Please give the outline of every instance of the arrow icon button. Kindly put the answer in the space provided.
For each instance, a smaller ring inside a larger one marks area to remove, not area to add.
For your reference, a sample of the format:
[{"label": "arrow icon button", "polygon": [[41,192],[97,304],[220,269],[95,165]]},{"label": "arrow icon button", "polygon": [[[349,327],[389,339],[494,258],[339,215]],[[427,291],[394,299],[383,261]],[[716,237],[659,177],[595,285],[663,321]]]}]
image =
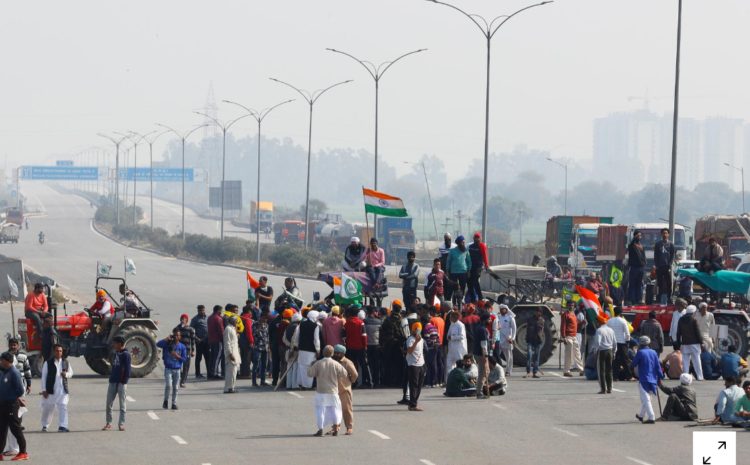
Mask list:
[{"label": "arrow icon button", "polygon": [[726,450],[727,449],[727,445],[726,441],[719,441],[719,446],[718,448],[719,450],[723,448],[724,449]]},{"label": "arrow icon button", "polygon": [[703,465],[711,465],[709,461],[711,458],[712,457],[705,458],[704,456],[703,461]]}]

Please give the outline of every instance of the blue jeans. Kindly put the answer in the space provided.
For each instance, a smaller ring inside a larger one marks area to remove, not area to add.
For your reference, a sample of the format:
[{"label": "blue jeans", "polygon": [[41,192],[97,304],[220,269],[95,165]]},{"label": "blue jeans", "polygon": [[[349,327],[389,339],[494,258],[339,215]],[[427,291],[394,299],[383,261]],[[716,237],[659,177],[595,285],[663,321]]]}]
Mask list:
[{"label": "blue jeans", "polygon": [[267,362],[267,352],[264,350],[253,349],[253,356],[252,379],[253,384],[256,384],[256,375],[259,376],[262,384],[265,384],[265,370]]},{"label": "blue jeans", "polygon": [[627,299],[628,301],[637,303],[643,301],[643,287],[644,267],[630,267],[629,274],[628,292]]},{"label": "blue jeans", "polygon": [[531,372],[532,368],[532,359],[533,361],[533,374],[537,374],[539,367],[539,361],[540,357],[541,343],[531,343],[527,342],[527,374]]},{"label": "blue jeans", "polygon": [[165,380],[164,401],[168,401],[170,392],[171,390],[172,398],[172,404],[174,405],[177,399],[181,373],[181,369],[175,369],[165,368]]},{"label": "blue jeans", "polygon": [[[365,271],[370,279],[373,286],[376,284],[380,284],[385,270],[385,266],[374,267],[367,265]],[[405,305],[409,306],[409,303],[404,302]]]}]

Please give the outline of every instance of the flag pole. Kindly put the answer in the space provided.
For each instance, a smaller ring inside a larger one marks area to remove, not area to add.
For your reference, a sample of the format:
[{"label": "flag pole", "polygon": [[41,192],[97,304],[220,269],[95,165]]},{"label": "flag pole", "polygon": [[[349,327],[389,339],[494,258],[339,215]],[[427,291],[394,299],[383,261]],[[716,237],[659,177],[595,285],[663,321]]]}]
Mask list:
[{"label": "flag pole", "polygon": [[[367,247],[369,247],[370,241],[369,225],[369,221],[367,212],[366,207],[366,202],[365,205],[365,211],[366,225],[367,241],[365,245]],[[363,190],[363,204],[364,202],[365,197],[364,190],[364,186],[362,186]]]},{"label": "flag pole", "polygon": [[16,337],[16,330],[14,313],[12,296],[12,292],[9,288],[9,294],[10,306],[12,323],[13,337]]}]

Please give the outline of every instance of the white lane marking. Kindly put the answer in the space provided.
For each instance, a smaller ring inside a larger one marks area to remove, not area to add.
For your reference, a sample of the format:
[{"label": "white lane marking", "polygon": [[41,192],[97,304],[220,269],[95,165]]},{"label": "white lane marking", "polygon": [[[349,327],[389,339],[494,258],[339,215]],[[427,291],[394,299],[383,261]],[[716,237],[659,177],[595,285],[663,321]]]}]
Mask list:
[{"label": "white lane marking", "polygon": [[391,438],[382,433],[379,432],[375,430],[367,430],[371,433],[381,438],[382,439],[391,439]]},{"label": "white lane marking", "polygon": [[295,392],[288,392],[288,394],[292,395],[300,399],[303,399],[303,397],[297,393]]},{"label": "white lane marking", "polygon": [[552,429],[563,433],[569,435],[573,437],[578,437],[579,435],[573,433],[568,431],[557,428],[552,428]]},{"label": "white lane marking", "polygon": [[625,458],[639,464],[644,465],[652,465],[649,463],[632,457],[626,456]]},{"label": "white lane marking", "polygon": [[503,410],[507,410],[507,407],[504,406],[499,404],[493,404],[493,406],[499,408]]},{"label": "white lane marking", "polygon": [[37,201],[41,207],[42,211],[46,212],[46,208],[45,208],[43,203],[40,200],[33,192],[29,192],[29,194],[33,196]]},{"label": "white lane marking", "polygon": [[611,390],[618,392],[624,393],[627,392],[622,390],[616,389],[612,388],[614,389]]},{"label": "white lane marking", "polygon": [[424,459],[420,459],[420,463],[421,462],[426,465],[435,465],[434,463],[428,460]]},{"label": "white lane marking", "polygon": [[153,420],[159,420],[159,417],[152,411],[148,411],[147,413],[149,417]]},{"label": "white lane marking", "polygon": [[129,396],[126,396],[126,400],[129,402],[136,402],[136,400]]},{"label": "white lane marking", "polygon": [[566,378],[565,377],[559,374],[554,372],[550,372],[550,374],[551,374],[558,377],[562,378]]},{"label": "white lane marking", "polygon": [[171,436],[178,444],[182,445],[186,445],[187,443],[186,441],[179,436]]},{"label": "white lane marking", "polygon": [[74,202],[73,201],[69,196],[66,196],[66,198],[69,202],[70,203],[77,208],[79,212],[83,215],[84,215],[84,213],[78,205]]}]

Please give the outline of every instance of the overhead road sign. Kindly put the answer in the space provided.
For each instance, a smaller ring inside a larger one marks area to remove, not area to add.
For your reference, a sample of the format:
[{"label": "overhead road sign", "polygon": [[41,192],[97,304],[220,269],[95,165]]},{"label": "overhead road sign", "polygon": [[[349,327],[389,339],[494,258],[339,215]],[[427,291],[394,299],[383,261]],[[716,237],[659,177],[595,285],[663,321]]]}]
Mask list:
[{"label": "overhead road sign", "polygon": [[98,167],[74,167],[30,166],[21,166],[21,179],[28,180],[85,180],[96,181],[98,178]]},{"label": "overhead road sign", "polygon": [[56,162],[56,166],[61,167],[70,167],[74,166],[74,164],[72,160],[57,160]]},{"label": "overhead road sign", "polygon": [[[159,182],[181,182],[183,179],[183,173],[181,168],[153,168],[153,180]],[[147,167],[134,169],[135,168],[120,169],[119,178],[121,180],[134,181],[137,174],[137,181],[149,181],[151,178],[151,169]],[[194,170],[191,168],[185,170],[185,182],[194,182]]]}]

